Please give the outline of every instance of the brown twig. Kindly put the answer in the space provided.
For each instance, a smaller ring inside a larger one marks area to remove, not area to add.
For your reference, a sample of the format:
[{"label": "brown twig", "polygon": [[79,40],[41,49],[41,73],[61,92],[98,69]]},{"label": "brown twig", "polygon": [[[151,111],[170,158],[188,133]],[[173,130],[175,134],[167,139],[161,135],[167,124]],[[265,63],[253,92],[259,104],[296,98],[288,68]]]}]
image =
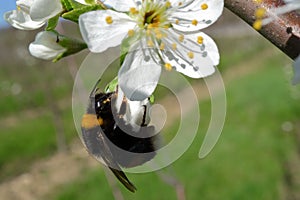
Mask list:
[{"label": "brown twig", "polygon": [[[278,16],[271,22],[260,29],[259,32],[262,35],[280,49],[287,55],[294,60],[300,53],[300,14],[296,12],[290,12],[290,13]],[[283,4],[283,0],[265,0],[260,4],[259,4],[253,0],[225,0],[225,7],[230,10],[242,19],[252,26],[255,20],[255,12],[258,8],[262,7],[266,9],[266,16],[273,16],[274,14],[270,8],[279,6]]]}]

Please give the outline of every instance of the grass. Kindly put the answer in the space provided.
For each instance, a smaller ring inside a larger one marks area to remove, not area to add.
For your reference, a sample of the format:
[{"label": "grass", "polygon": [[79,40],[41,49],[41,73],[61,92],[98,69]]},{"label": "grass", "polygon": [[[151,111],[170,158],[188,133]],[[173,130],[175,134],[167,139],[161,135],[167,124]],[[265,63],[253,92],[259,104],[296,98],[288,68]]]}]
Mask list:
[{"label": "grass", "polygon": [[[290,94],[290,83],[286,81],[282,66],[287,63],[280,55],[271,60],[265,60],[260,64],[260,70],[231,82],[227,83],[228,107],[227,120],[221,137],[213,151],[209,156],[202,160],[198,160],[198,154],[202,140],[210,118],[210,101],[200,103],[202,119],[198,135],[187,152],[168,169],[182,182],[186,190],[187,199],[263,199],[280,199],[282,188],[284,184],[284,174],[283,165],[295,149],[292,133],[286,133],[281,128],[282,123],[286,121],[293,122],[299,120],[300,106],[297,100],[292,98]],[[137,194],[130,194],[121,186],[125,199],[175,199],[175,190],[165,183],[154,173],[128,175],[138,188]],[[108,192],[106,187],[102,190],[99,186],[106,178],[98,171],[91,172],[72,183],[61,188],[55,199],[61,200],[70,198],[74,200],[82,198],[82,193],[87,193],[81,188],[87,188],[95,193],[89,193],[89,200],[98,199],[112,199]]]}]

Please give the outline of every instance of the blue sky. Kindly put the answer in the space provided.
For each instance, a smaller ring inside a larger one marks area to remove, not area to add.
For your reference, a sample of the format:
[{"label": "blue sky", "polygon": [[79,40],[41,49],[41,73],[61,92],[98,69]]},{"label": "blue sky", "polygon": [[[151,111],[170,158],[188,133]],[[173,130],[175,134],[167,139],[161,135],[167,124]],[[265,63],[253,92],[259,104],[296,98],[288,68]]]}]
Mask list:
[{"label": "blue sky", "polygon": [[0,28],[7,27],[9,26],[3,18],[4,13],[7,11],[13,10],[16,9],[16,5],[15,0],[1,0],[0,11],[0,16],[1,14],[0,21]]}]

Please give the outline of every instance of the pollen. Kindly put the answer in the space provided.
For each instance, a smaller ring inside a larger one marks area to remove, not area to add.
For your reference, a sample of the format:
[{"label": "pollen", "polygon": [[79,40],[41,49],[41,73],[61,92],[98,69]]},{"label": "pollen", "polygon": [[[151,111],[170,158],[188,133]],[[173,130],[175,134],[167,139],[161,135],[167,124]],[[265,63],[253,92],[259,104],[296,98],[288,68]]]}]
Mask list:
[{"label": "pollen", "polygon": [[130,11],[130,13],[134,15],[134,14],[138,14],[139,13],[137,9],[133,7],[131,7],[129,11]]},{"label": "pollen", "polygon": [[199,22],[195,19],[193,20],[192,21],[192,25],[196,26],[198,23]]},{"label": "pollen", "polygon": [[107,24],[112,24],[113,22],[113,20],[111,16],[107,16],[105,19]]},{"label": "pollen", "polygon": [[177,19],[175,22],[175,24],[179,24],[179,20]]},{"label": "pollen", "polygon": [[263,18],[266,12],[267,11],[263,8],[258,8],[255,12],[255,17],[258,18]]},{"label": "pollen", "polygon": [[146,35],[149,36],[151,35],[151,30],[147,29],[146,31]]},{"label": "pollen", "polygon": [[178,38],[180,42],[183,42],[184,38],[184,34],[183,36],[182,34],[178,36],[180,37]]},{"label": "pollen", "polygon": [[169,63],[165,63],[165,65],[164,65],[166,70],[169,71],[173,70],[172,69],[172,65]]},{"label": "pollen", "polygon": [[209,6],[205,3],[204,2],[201,6],[202,11],[203,10],[206,10],[208,7]]},{"label": "pollen", "polygon": [[181,6],[182,4],[182,2],[180,2],[179,1],[178,6]]},{"label": "pollen", "polygon": [[153,47],[154,45],[154,44],[152,40],[148,40],[147,43],[147,44],[149,47]]},{"label": "pollen", "polygon": [[164,50],[165,48],[165,44],[163,43],[161,43],[159,47],[161,49],[159,50]]},{"label": "pollen", "polygon": [[194,53],[190,51],[190,52],[187,53],[188,57],[191,59],[195,58],[194,57]]},{"label": "pollen", "polygon": [[134,35],[135,31],[133,29],[129,29],[131,30],[128,30],[128,36],[132,37]]},{"label": "pollen", "polygon": [[157,39],[162,39],[163,38],[163,34],[159,33],[155,33],[157,34],[155,35]]},{"label": "pollen", "polygon": [[262,20],[256,20],[253,24],[253,28],[257,30],[260,30],[262,27]]},{"label": "pollen", "polygon": [[177,49],[177,44],[175,43],[172,44],[172,49],[175,50]]},{"label": "pollen", "polygon": [[167,8],[171,7],[171,4],[168,0],[165,4],[165,5]]},{"label": "pollen", "polygon": [[199,44],[203,44],[203,40],[204,40],[202,36],[198,36],[197,39],[197,43]]}]

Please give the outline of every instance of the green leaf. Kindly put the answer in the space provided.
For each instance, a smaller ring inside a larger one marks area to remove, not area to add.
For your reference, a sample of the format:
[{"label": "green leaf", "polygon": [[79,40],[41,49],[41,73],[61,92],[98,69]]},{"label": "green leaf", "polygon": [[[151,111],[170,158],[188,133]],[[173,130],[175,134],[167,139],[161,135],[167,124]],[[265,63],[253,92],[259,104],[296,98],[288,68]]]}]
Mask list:
[{"label": "green leaf", "polygon": [[61,2],[63,6],[64,10],[68,12],[68,11],[73,10],[73,9],[72,5],[71,0],[61,0]]},{"label": "green leaf", "polygon": [[118,77],[116,77],[108,84],[107,85],[105,88],[105,92],[108,92],[106,93],[111,92],[117,91],[116,90],[116,88],[118,84]]},{"label": "green leaf", "polygon": [[75,9],[71,11],[67,12],[62,15],[63,18],[66,19],[76,22],[78,22],[78,19],[80,15],[90,11],[99,10],[103,10],[102,6],[97,4],[98,5],[94,4],[96,5],[91,5],[80,7],[82,8]]},{"label": "green leaf", "polygon": [[54,17],[48,20],[48,25],[47,23],[46,31],[50,31],[55,29],[58,23],[58,22],[60,15],[59,13],[58,15],[57,15]]},{"label": "green leaf", "polygon": [[149,100],[152,105],[153,103],[154,105],[155,98],[153,94],[149,97]]}]

